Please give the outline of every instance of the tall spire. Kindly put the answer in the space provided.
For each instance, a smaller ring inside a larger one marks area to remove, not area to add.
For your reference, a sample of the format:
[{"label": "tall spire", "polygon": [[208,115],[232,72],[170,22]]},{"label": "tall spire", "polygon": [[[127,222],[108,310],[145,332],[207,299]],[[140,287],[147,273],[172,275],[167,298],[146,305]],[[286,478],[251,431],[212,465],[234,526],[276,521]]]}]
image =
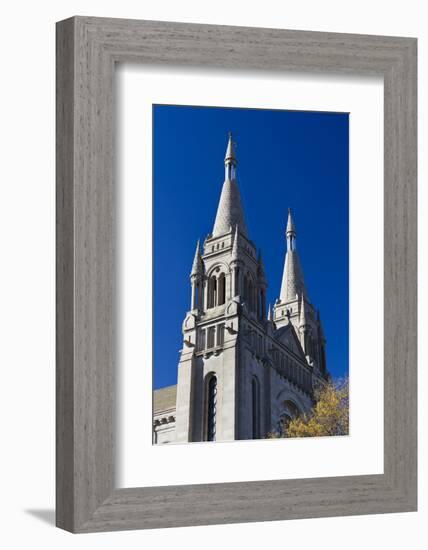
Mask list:
[{"label": "tall spire", "polygon": [[240,232],[247,237],[247,232],[239,190],[236,180],[236,168],[237,162],[234,147],[234,143],[230,132],[225,157],[225,177],[215,220],[213,232],[214,237],[222,235],[227,233],[239,223]]},{"label": "tall spire", "polygon": [[287,248],[283,276],[280,295],[280,300],[284,303],[295,300],[297,296],[300,296],[304,293],[306,293],[304,281],[296,246],[296,231],[290,208],[289,208],[287,226],[286,230]]}]

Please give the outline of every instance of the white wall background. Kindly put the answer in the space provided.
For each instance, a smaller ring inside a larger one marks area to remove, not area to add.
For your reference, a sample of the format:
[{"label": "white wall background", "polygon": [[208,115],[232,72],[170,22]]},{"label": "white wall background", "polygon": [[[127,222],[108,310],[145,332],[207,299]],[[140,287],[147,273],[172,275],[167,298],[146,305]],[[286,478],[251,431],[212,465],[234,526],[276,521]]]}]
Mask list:
[{"label": "white wall background", "polygon": [[[427,468],[420,468],[420,509],[419,513],[223,526],[172,529],[159,531],[115,533],[74,536],[53,528],[54,484],[54,92],[54,22],[75,14],[314,30],[415,36],[419,38],[420,212],[427,206],[427,145],[428,107],[427,56],[428,32],[423,1],[411,0],[406,2],[353,0],[318,0],[248,2],[244,0],[205,2],[193,0],[174,0],[135,2],[128,0],[70,0],[66,3],[50,0],[35,2],[16,0],[3,5],[0,39],[2,44],[0,103],[1,174],[0,223],[0,323],[0,360],[2,379],[0,390],[1,447],[0,540],[3,548],[33,547],[46,549],[63,548],[95,549],[100,548],[198,548],[202,543],[207,550],[218,546],[256,548],[260,546],[333,549],[388,548],[392,550],[425,546],[428,515]],[[420,349],[420,465],[428,461],[426,426],[428,407],[422,396],[428,378],[424,366],[428,358],[426,350]],[[420,217],[420,281],[427,280],[426,244],[423,238],[428,229],[426,219]],[[420,335],[427,331],[427,316],[421,306]],[[422,284],[419,293],[422,305],[426,303],[426,286]]]}]

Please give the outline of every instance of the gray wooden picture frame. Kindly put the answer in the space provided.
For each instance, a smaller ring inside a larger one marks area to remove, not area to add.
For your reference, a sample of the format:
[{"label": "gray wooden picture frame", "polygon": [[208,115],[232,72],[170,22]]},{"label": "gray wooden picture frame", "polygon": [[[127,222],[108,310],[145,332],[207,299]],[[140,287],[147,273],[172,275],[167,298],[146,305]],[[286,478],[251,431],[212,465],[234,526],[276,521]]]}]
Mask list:
[{"label": "gray wooden picture frame", "polygon": [[[417,295],[416,280],[417,258],[416,182],[417,174],[417,41],[412,38],[390,37],[81,17],[75,17],[57,23],[57,397],[56,494],[57,526],[73,532],[83,532],[277,520],[331,516],[412,511],[417,510]],[[384,80],[384,446],[384,473],[376,475],[117,489],[114,485],[115,449],[114,410],[115,380],[115,211],[114,152],[114,72],[116,62],[211,67],[257,71],[333,72],[360,75],[381,75]]]}]

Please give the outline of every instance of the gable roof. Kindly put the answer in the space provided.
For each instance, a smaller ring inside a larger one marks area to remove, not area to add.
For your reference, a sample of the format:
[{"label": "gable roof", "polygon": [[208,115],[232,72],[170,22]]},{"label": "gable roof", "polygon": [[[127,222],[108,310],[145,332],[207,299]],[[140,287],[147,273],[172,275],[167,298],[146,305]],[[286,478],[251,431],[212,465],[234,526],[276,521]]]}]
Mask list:
[{"label": "gable roof", "polygon": [[306,363],[305,355],[295,329],[291,322],[290,323],[278,329],[274,333],[274,338],[286,347],[289,348],[291,347],[291,351],[301,358]]}]

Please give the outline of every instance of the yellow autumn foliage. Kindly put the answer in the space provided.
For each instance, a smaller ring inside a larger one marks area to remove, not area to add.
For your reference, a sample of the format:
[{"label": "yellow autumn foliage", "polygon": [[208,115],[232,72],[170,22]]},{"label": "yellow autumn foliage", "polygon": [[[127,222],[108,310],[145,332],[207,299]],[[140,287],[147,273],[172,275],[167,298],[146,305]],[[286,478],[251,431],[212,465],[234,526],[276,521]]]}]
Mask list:
[{"label": "yellow autumn foliage", "polygon": [[327,436],[348,435],[349,431],[349,385],[347,379],[338,383],[329,382],[315,390],[315,403],[311,412],[292,419],[286,427],[282,437],[292,438],[297,437],[316,437]]}]

